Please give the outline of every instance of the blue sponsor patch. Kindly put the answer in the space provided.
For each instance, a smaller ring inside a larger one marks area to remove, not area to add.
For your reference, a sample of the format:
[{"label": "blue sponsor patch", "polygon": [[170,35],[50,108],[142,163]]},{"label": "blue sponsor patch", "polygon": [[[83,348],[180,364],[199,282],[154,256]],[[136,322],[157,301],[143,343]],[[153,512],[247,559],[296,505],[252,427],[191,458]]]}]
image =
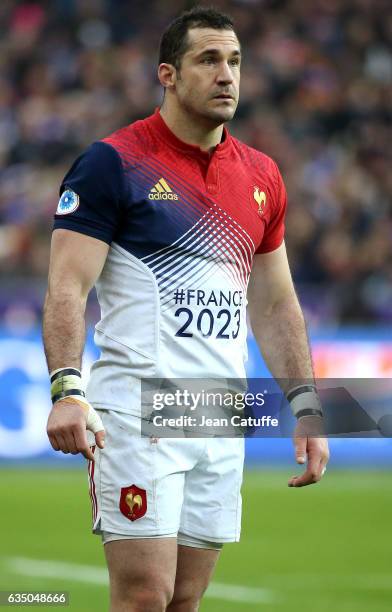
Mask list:
[{"label": "blue sponsor patch", "polygon": [[57,209],[56,214],[62,214],[60,215],[68,214],[74,212],[78,208],[79,204],[79,196],[73,191],[68,189],[63,192],[59,201]]}]

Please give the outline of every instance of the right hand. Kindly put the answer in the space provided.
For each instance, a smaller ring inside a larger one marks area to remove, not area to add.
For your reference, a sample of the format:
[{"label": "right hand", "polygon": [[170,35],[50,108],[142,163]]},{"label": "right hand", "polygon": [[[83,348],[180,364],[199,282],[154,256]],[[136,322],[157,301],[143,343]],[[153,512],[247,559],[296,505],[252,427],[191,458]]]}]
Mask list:
[{"label": "right hand", "polygon": [[96,445],[103,450],[104,446],[105,431],[101,420],[98,414],[86,400],[80,400],[73,397],[67,397],[56,402],[53,406],[48,418],[47,429],[49,440],[54,450],[61,451],[66,454],[70,453],[75,455],[81,452],[86,459],[94,461],[94,456],[87,439],[86,429],[88,429],[94,433]]}]

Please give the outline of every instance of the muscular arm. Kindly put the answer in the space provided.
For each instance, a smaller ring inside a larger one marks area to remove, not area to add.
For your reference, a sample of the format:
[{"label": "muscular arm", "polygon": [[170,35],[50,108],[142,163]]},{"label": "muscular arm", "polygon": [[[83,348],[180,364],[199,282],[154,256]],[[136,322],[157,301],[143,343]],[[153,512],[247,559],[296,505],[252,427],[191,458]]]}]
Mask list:
[{"label": "muscular arm", "polygon": [[[70,230],[58,229],[53,232],[49,273],[48,289],[44,306],[43,333],[45,351],[49,372],[59,368],[70,367],[81,369],[81,360],[85,339],[85,324],[84,315],[88,294],[101,272],[108,253],[108,245],[102,241]],[[93,460],[93,455],[88,445],[86,433],[86,425],[89,412],[94,412],[88,405],[71,397],[56,401],[49,416],[47,430],[50,441],[54,449],[75,454],[82,452],[86,458]],[[103,445],[104,432],[101,430],[95,433],[96,442],[102,449]]]},{"label": "muscular arm", "polygon": [[313,379],[313,372],[304,318],[293,286],[284,243],[279,248],[270,253],[255,256],[248,291],[248,307],[251,326],[257,342],[265,361],[273,376],[281,381],[287,391],[296,385]]},{"label": "muscular arm", "polygon": [[[248,306],[251,326],[262,355],[273,376],[278,379],[285,393],[296,386],[313,380],[313,371],[304,318],[293,286],[284,243],[279,248],[270,253],[255,256],[248,291]],[[306,454],[308,462],[306,471],[300,476],[294,476],[289,481],[289,486],[301,487],[317,482],[321,477],[328,458],[328,447],[326,439],[305,435],[310,428],[308,419],[319,419],[319,417],[304,417],[298,421],[294,436],[294,440],[297,463],[304,464]],[[320,431],[320,425],[316,425],[316,431]]]},{"label": "muscular arm", "polygon": [[108,251],[108,245],[101,241],[73,231],[58,229],[53,232],[49,272],[48,287],[44,306],[43,329],[43,335],[45,351],[49,371],[64,367],[70,367],[81,368],[81,360],[85,339],[85,326],[84,315],[88,294],[102,270]]}]

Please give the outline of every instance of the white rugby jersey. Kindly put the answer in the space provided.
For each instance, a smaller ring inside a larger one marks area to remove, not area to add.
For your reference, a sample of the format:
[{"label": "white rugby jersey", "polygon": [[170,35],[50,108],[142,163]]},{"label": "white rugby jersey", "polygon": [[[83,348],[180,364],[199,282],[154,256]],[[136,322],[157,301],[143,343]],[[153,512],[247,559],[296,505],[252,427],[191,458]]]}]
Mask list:
[{"label": "white rugby jersey", "polygon": [[270,252],[280,245],[284,237],[285,189],[276,164],[267,156],[241,143],[224,130],[224,138],[211,155],[179,140],[168,128],[157,109],[154,115],[120,130],[90,147],[75,162],[63,180],[54,227],[73,230],[107,242],[110,246],[107,259],[96,287],[102,317],[96,326],[95,341],[100,350],[100,357],[93,365],[87,392],[88,399],[97,408],[106,408],[140,415],[140,380],[146,377],[224,379],[245,378],[246,342],[246,292],[254,254]]}]

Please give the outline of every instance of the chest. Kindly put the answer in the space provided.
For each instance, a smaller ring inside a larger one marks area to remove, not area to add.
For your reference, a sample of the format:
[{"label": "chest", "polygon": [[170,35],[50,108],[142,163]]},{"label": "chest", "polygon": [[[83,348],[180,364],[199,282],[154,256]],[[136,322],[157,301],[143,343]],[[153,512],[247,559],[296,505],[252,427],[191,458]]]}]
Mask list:
[{"label": "chest", "polygon": [[208,247],[218,244],[223,251],[232,244],[245,248],[252,254],[261,242],[269,219],[273,193],[267,177],[235,158],[224,159],[213,156],[208,160],[173,154],[163,157],[156,155],[144,159],[138,164],[128,170],[126,174],[128,197],[124,218],[119,229],[122,241],[128,241],[134,254],[138,256],[148,255],[160,249],[178,244],[178,249],[192,249],[196,245],[200,253],[200,243],[204,244],[208,253]]}]

